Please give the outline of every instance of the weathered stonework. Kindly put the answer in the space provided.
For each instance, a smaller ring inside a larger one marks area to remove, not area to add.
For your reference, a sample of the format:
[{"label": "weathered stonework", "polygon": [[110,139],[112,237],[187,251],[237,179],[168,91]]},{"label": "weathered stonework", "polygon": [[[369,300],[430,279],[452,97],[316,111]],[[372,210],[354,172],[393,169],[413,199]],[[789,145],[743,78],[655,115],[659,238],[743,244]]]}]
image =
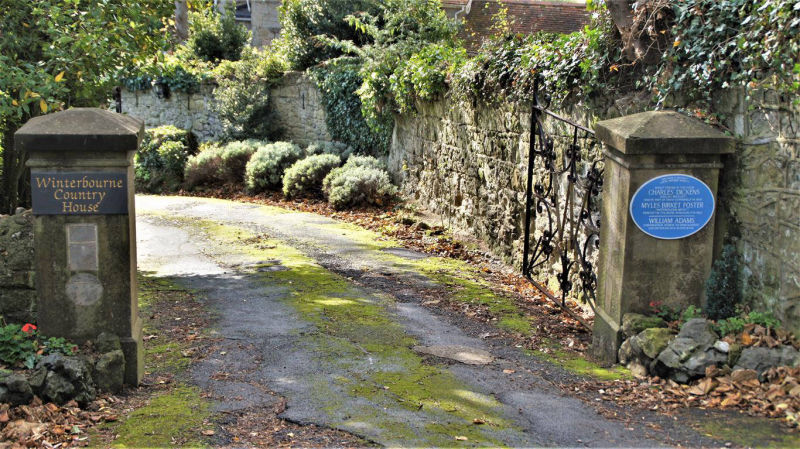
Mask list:
[{"label": "weathered stonework", "polygon": [[146,128],[151,128],[166,125],[173,125],[179,128],[191,130],[201,142],[217,140],[223,135],[223,129],[217,114],[213,111],[211,106],[214,102],[213,91],[217,85],[211,84],[203,84],[198,93],[188,94],[181,92],[172,92],[168,99],[159,98],[153,90],[135,91],[122,90],[122,113],[144,120]]},{"label": "weathered stonework", "polygon": [[[530,142],[530,107],[526,104],[506,103],[474,106],[443,101],[417,105],[417,114],[397,117],[388,163],[396,181],[401,183],[406,194],[442,218],[442,222],[469,233],[486,243],[493,253],[516,266],[521,265],[523,245],[524,211],[528,154]],[[572,140],[572,131],[560,122],[545,117],[544,123],[550,135],[554,137],[557,160],[562,160],[563,153]],[[559,290],[555,275],[560,269],[560,262],[553,260],[539,270],[539,276],[555,291]],[[601,157],[599,146],[585,149],[578,172],[584,175],[593,161]],[[546,227],[547,217],[540,215],[532,226],[537,237]],[[542,163],[535,167],[535,182],[544,180],[546,173]],[[563,192],[567,184],[565,178],[555,188]],[[578,116],[578,123],[589,123],[591,118]]]},{"label": "weathered stonework", "polygon": [[251,0],[250,4],[251,10],[251,19],[252,45],[259,47],[267,46],[280,35],[281,26],[279,14],[279,8],[282,0]]},{"label": "weathered stonework", "polygon": [[36,302],[33,235],[33,217],[30,211],[24,211],[20,209],[16,215],[9,216],[0,215],[0,314],[7,322],[18,323],[35,322]]},{"label": "weathered stonework", "polygon": [[270,92],[270,101],[276,123],[282,134],[282,139],[303,145],[316,141],[330,142],[332,139],[327,129],[325,112],[322,103],[321,95],[314,82],[301,72],[287,72],[284,77]]},{"label": "weathered stonework", "polygon": [[[417,105],[417,114],[397,117],[389,158],[390,168],[408,196],[442,217],[443,222],[473,235],[486,243],[493,253],[518,267],[521,263],[524,190],[529,136],[529,106],[525,104],[503,103],[491,106],[457,104],[448,100]],[[772,312],[797,333],[800,329],[800,176],[800,108],[772,92],[751,93],[748,99],[743,92],[719,94],[715,110],[727,116],[726,126],[737,139],[736,153],[726,158],[720,186],[717,225],[717,253],[726,234],[737,237],[745,262],[746,300],[759,309]],[[648,106],[649,95],[643,94],[610,100],[601,106],[575,106],[566,111],[556,111],[582,125],[641,111]],[[551,279],[558,266],[553,266],[541,277],[552,287],[558,285]],[[551,133],[565,137],[565,131],[550,120],[547,125]],[[563,145],[556,144],[556,152],[563,151]]]},{"label": "weathered stonework", "polygon": [[[132,92],[122,89],[122,113],[144,120],[147,129],[168,124],[192,131],[201,142],[220,140],[224,133],[222,125],[212,106],[214,102],[214,84],[204,84],[198,93],[192,95],[174,91],[168,99],[159,99],[152,90]],[[274,112],[273,118],[282,133],[281,139],[304,145],[314,141],[332,141],[327,129],[325,112],[321,102],[321,95],[313,81],[300,72],[289,72],[271,89],[270,96],[271,107]]]},{"label": "weathered stonework", "polygon": [[737,138],[737,158],[731,165],[737,169],[727,180],[727,200],[734,227],[730,232],[737,234],[745,264],[745,287],[746,301],[761,310],[771,311],[785,323],[791,325],[795,333],[800,333],[800,106],[792,103],[797,97],[782,96],[771,91],[731,92],[718,104],[718,109],[729,117],[726,124]]}]

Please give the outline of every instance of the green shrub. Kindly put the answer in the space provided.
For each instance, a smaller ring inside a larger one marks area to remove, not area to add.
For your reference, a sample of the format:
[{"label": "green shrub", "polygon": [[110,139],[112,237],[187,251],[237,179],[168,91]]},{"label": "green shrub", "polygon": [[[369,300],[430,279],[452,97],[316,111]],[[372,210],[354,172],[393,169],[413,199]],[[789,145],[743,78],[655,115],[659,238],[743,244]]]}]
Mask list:
[{"label": "green shrub", "polygon": [[729,244],[724,246],[719,259],[715,261],[709,278],[706,283],[706,304],[704,310],[710,319],[718,320],[734,316],[736,312],[736,308],[742,301],[742,294],[743,286],[740,271],[741,261],[734,245]]},{"label": "green shrub", "polygon": [[143,142],[135,157],[135,182],[137,190],[148,192],[174,191],[178,189],[183,181],[184,175],[184,167],[188,158],[197,151],[197,142],[195,136],[189,131],[180,129],[171,125],[151,129],[146,132]]},{"label": "green shrub", "polygon": [[340,172],[328,182],[326,191],[329,203],[336,209],[340,210],[350,207],[369,205],[384,205],[397,193],[397,188],[392,184],[386,171],[371,167],[363,166],[350,166]]},{"label": "green shrub", "polygon": [[343,160],[347,160],[353,152],[353,148],[346,144],[339,142],[316,142],[308,146],[305,150],[306,155],[331,154],[339,156]]},{"label": "green shrub", "polygon": [[243,182],[246,165],[247,163],[260,146],[265,146],[268,142],[261,141],[253,139],[231,142],[221,148],[220,154],[221,170],[220,176],[224,182],[236,183]]},{"label": "green shrub", "polygon": [[320,38],[322,36],[351,42],[358,46],[369,41],[364,33],[347,23],[346,17],[351,14],[355,15],[365,12],[376,13],[380,10],[381,2],[377,0],[284,0],[280,8],[281,37],[272,44],[283,52],[294,70],[304,70],[321,62],[342,55],[342,50]]},{"label": "green shrub", "polygon": [[219,185],[223,183],[222,170],[222,153],[223,149],[217,145],[213,144],[202,148],[200,152],[188,159],[185,168],[185,183],[188,188],[194,188],[202,186],[210,187]]},{"label": "green shrub", "polygon": [[278,143],[269,144],[259,148],[246,165],[245,175],[246,185],[249,191],[254,192],[258,192],[268,190],[275,190],[280,188],[283,175],[286,169],[303,157],[303,152],[298,146],[288,142],[276,142]]},{"label": "green shrub", "polygon": [[339,166],[341,159],[338,155],[332,154],[318,154],[309,156],[302,160],[297,162],[286,171],[283,178],[283,193],[288,198],[292,198],[304,195],[316,195],[321,192],[322,182],[331,170]]},{"label": "green shrub", "polygon": [[235,7],[232,1],[222,15],[212,8],[197,12],[191,14],[190,36],[187,44],[189,48],[198,59],[211,62],[217,62],[223,60],[235,61],[240,59],[243,49],[250,39],[250,33],[245,26],[236,23],[235,16]]},{"label": "green shrub", "polygon": [[283,64],[273,55],[260,54],[256,52],[253,58],[233,63],[221,64],[217,69],[218,75],[218,86],[214,92],[215,101],[212,107],[219,117],[226,136],[231,139],[253,138],[274,140],[280,133],[273,121],[270,105],[270,88],[276,80],[282,76]]}]

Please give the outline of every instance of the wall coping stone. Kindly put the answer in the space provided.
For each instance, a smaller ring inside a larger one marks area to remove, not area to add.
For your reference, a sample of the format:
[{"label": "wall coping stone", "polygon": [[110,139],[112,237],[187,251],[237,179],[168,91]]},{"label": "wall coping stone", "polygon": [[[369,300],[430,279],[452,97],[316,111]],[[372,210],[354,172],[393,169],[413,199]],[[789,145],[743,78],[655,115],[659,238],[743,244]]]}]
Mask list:
[{"label": "wall coping stone", "polygon": [[[68,110],[33,118],[15,133],[15,146],[21,150],[33,148],[39,151],[85,151],[89,148],[99,152],[121,152],[136,151],[144,135],[144,122],[132,117],[96,108],[74,108]],[[77,122],[81,126],[75,126]]]},{"label": "wall coping stone", "polygon": [[598,122],[595,127],[598,139],[610,145],[620,152],[627,155],[668,154],[720,154],[733,153],[735,149],[735,139],[722,133],[714,127],[674,111],[650,111]]}]

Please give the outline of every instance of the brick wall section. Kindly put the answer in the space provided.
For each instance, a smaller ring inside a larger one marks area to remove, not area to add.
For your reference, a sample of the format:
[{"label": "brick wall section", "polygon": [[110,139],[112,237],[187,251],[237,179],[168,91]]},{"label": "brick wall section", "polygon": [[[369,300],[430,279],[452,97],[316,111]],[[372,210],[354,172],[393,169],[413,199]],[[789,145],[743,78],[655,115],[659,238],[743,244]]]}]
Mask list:
[{"label": "brick wall section", "polygon": [[33,236],[34,221],[30,211],[19,210],[14,216],[0,215],[0,315],[9,323],[23,323],[35,321],[36,296],[35,288]]},{"label": "brick wall section", "polygon": [[[511,28],[512,33],[530,34],[541,31],[563,33],[569,33],[580,30],[589,23],[590,15],[584,3],[553,2],[529,0],[502,0],[503,5],[508,9],[508,18],[512,21]],[[492,17],[501,9],[496,0],[474,0],[470,14],[465,17],[465,25],[461,35],[469,51],[475,51],[487,37],[491,36]]]}]

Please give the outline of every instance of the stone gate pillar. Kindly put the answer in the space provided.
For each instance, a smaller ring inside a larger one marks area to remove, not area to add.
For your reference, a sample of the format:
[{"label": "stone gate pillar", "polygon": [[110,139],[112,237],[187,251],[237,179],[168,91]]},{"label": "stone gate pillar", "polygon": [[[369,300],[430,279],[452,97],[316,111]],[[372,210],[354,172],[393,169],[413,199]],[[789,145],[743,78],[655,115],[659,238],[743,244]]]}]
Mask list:
[{"label": "stone gate pillar", "polygon": [[648,314],[651,301],[659,301],[665,305],[682,308],[692,304],[700,306],[712,264],[714,240],[714,224],[717,188],[722,154],[733,152],[734,140],[702,122],[671,111],[652,111],[600,122],[595,127],[597,136],[605,145],[605,168],[603,189],[599,262],[598,298],[593,337],[593,350],[596,356],[607,364],[615,363],[621,340],[620,325],[624,314],[631,312]]},{"label": "stone gate pillar", "polygon": [[133,158],[143,135],[143,122],[130,117],[95,108],[77,108],[32,119],[15,134],[15,146],[29,153],[28,166],[31,170],[32,207],[35,218],[34,236],[38,325],[43,335],[64,337],[79,344],[93,339],[103,332],[110,332],[120,337],[126,365],[124,381],[130,385],[138,385],[143,373],[142,331],[138,313],[136,270],[136,243],[133,178]]}]

